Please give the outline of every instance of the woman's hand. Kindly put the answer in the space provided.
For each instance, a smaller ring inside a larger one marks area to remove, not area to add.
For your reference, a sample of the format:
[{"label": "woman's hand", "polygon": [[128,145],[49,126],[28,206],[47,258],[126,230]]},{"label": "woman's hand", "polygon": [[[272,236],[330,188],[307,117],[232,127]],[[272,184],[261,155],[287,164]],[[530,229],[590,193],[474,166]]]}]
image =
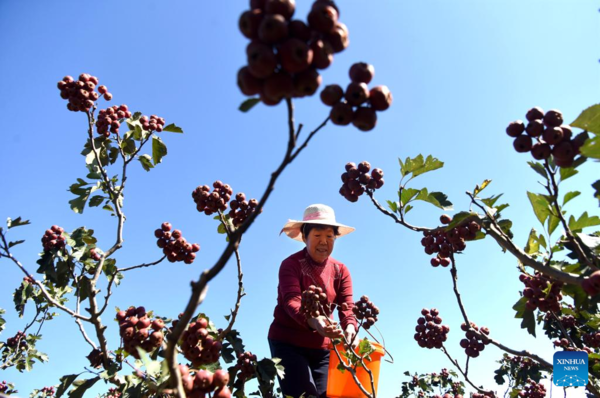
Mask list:
[{"label": "woman's hand", "polygon": [[344,336],[345,336],[347,342],[352,345],[353,350],[354,349],[358,346],[359,342],[356,338],[356,330],[353,324],[349,324],[344,332]]},{"label": "woman's hand", "polygon": [[330,320],[324,316],[318,316],[320,317],[312,318],[308,319],[307,322],[310,327],[314,329],[322,336],[332,338],[330,339],[340,338],[343,336],[343,332],[336,322]]}]

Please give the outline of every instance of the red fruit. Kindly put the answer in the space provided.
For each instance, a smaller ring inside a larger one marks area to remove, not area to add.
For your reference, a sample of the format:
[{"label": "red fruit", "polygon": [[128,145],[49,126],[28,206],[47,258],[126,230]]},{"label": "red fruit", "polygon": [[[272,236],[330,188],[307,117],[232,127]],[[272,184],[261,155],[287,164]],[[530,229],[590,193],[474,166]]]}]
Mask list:
[{"label": "red fruit", "polygon": [[359,106],[366,102],[369,97],[369,91],[367,85],[364,83],[351,82],[347,87],[345,94],[345,98],[350,105],[355,106]]},{"label": "red fruit", "polygon": [[557,144],[562,141],[563,137],[563,133],[561,128],[559,127],[548,127],[544,130],[543,134],[543,138],[545,142],[551,145],[553,145]]},{"label": "red fruit", "polygon": [[110,101],[112,98],[112,94],[108,92],[103,95],[103,96],[106,101]]},{"label": "red fruit", "polygon": [[277,59],[271,47],[257,41],[252,41],[247,47],[246,51],[247,55],[248,69],[253,76],[257,78],[262,79],[269,77],[274,71],[277,64]]},{"label": "red fruit", "polygon": [[268,14],[278,14],[282,15],[285,19],[289,20],[293,15],[295,11],[295,0],[267,0],[265,3],[265,12]]},{"label": "red fruit", "polygon": [[369,131],[373,129],[376,125],[377,119],[376,111],[371,108],[359,107],[354,113],[352,122],[355,127],[362,131]]},{"label": "red fruit", "polygon": [[213,393],[212,397],[215,398],[231,398],[231,391],[227,388],[229,387],[224,387],[219,389],[218,389]]},{"label": "red fruit", "polygon": [[264,10],[266,0],[250,0],[250,5],[251,9],[257,9]]},{"label": "red fruit", "polygon": [[551,127],[557,127],[563,124],[563,117],[561,112],[557,110],[550,110],[544,115],[543,120],[545,125]]},{"label": "red fruit", "polygon": [[278,55],[282,66],[287,72],[294,73],[298,73],[307,69],[313,61],[313,52],[305,42],[295,38],[290,38],[280,47]]},{"label": "red fruit", "polygon": [[526,115],[526,119],[530,122],[534,120],[542,119],[544,117],[544,113],[542,109],[539,107],[534,107],[529,110]]},{"label": "red fruit", "polygon": [[249,96],[255,95],[260,93],[263,81],[253,76],[248,67],[244,65],[238,72],[237,78],[237,82],[238,86],[243,94]]},{"label": "red fruit", "polygon": [[198,252],[200,249],[200,245],[196,243],[194,244],[192,244],[192,252]]},{"label": "red fruit", "polygon": [[512,137],[516,137],[522,134],[525,130],[525,126],[523,122],[524,121],[518,120],[510,123],[506,129],[507,134]]},{"label": "red fruit", "polygon": [[240,30],[244,36],[250,39],[254,39],[258,38],[258,33],[259,27],[264,17],[264,15],[262,11],[258,9],[248,10],[241,14],[238,24]]},{"label": "red fruit", "polygon": [[212,391],[213,387],[213,375],[210,371],[203,369],[199,369],[195,376],[194,383],[197,388],[203,392],[208,392]]},{"label": "red fruit", "polygon": [[265,80],[262,89],[263,94],[270,99],[274,101],[280,101],[281,99],[291,97],[294,91],[294,85],[292,77],[287,73],[283,72],[279,72],[272,75]]},{"label": "red fruit", "polygon": [[196,322],[198,326],[198,330],[201,329],[206,329],[208,326],[208,322],[206,318],[200,318],[200,319],[196,321]]},{"label": "red fruit", "polygon": [[440,264],[440,259],[436,257],[435,257],[431,259],[430,262],[433,267],[438,267]]},{"label": "red fruit", "polygon": [[348,47],[349,43],[349,39],[348,30],[345,24],[338,22],[335,28],[332,33],[331,33],[326,36],[326,40],[331,43],[334,53],[338,53],[342,51]]},{"label": "red fruit", "polygon": [[445,225],[449,224],[452,220],[452,219],[449,215],[443,214],[445,215],[440,216],[440,222]]},{"label": "red fruit", "polygon": [[590,296],[594,296],[600,293],[600,289],[598,289],[594,286],[589,278],[587,278],[582,281],[582,287],[585,292]]},{"label": "red fruit", "polygon": [[161,229],[166,232],[170,231],[171,229],[171,224],[167,222],[163,222],[161,226]]},{"label": "red fruit", "polygon": [[533,157],[538,160],[547,159],[550,155],[552,151],[550,145],[545,143],[537,143],[532,146],[531,152]]},{"label": "red fruit", "polygon": [[125,319],[127,315],[126,311],[125,311],[122,310],[117,313],[116,317],[119,322],[123,322]]},{"label": "red fruit", "polygon": [[537,119],[530,121],[527,126],[526,129],[527,134],[532,137],[537,137],[541,135],[543,133],[544,129],[543,123],[541,119]]},{"label": "red fruit", "polygon": [[351,170],[352,169],[357,169],[357,167],[355,163],[351,162],[350,162],[345,165],[345,169],[347,172]]},{"label": "red fruit", "polygon": [[388,109],[391,105],[393,98],[391,93],[388,87],[384,85],[380,85],[375,87],[370,90],[369,97],[369,101],[373,109],[377,111],[383,111]]},{"label": "red fruit", "polygon": [[382,170],[378,168],[374,169],[373,169],[371,173],[372,178],[377,181],[381,180],[384,174]]},{"label": "red fruit", "polygon": [[353,112],[352,108],[349,104],[340,102],[334,105],[333,106],[330,113],[330,118],[333,124],[345,126],[351,123],[353,118]]},{"label": "red fruit", "polygon": [[530,136],[525,135],[521,135],[517,137],[516,137],[513,144],[516,151],[522,153],[530,151],[532,146],[532,140]]},{"label": "red fruit", "polygon": [[294,90],[295,96],[303,97],[304,96],[312,96],[316,92],[322,81],[321,75],[314,69],[310,68],[310,69],[298,74],[294,77]]},{"label": "red fruit", "polygon": [[313,53],[313,57],[312,64],[315,68],[320,69],[325,69],[329,67],[333,61],[333,49],[330,43],[324,40],[316,40],[310,43],[310,48]]},{"label": "red fruit", "polygon": [[556,165],[556,166],[563,167],[570,167],[573,165],[574,159],[573,157],[569,158],[565,158],[563,159],[559,158],[555,158],[554,161]]},{"label": "red fruit", "polygon": [[374,70],[374,66],[363,62],[359,62],[354,64],[353,64],[349,70],[349,75],[352,82],[363,83],[369,84],[373,77],[375,72]]},{"label": "red fruit", "polygon": [[258,36],[261,41],[268,44],[273,44],[281,42],[288,37],[288,29],[286,19],[281,15],[274,14],[264,16],[259,26],[258,32]]},{"label": "red fruit", "polygon": [[295,38],[299,39],[305,42],[309,41],[311,37],[311,30],[303,21],[299,20],[294,20],[289,22],[288,27],[289,36]]},{"label": "red fruit", "polygon": [[155,319],[151,324],[151,328],[156,331],[158,331],[162,330],[165,326],[165,324],[163,320],[161,319]]},{"label": "red fruit", "polygon": [[321,92],[320,97],[322,101],[325,105],[332,106],[339,102],[342,98],[344,94],[343,90],[340,86],[336,84],[332,84],[325,87]]},{"label": "red fruit", "polygon": [[138,330],[140,329],[144,329],[148,328],[151,324],[151,323],[150,319],[146,318],[139,320],[136,326]]},{"label": "red fruit", "polygon": [[312,9],[308,16],[308,23],[310,27],[319,32],[324,34],[331,33],[335,29],[338,18],[338,13],[336,9],[328,5],[324,4],[314,3]]},{"label": "red fruit", "polygon": [[228,372],[222,369],[220,369],[215,371],[213,378],[213,383],[214,387],[218,388],[225,387],[229,382],[230,377]]},{"label": "red fruit", "polygon": [[569,159],[573,159],[576,153],[574,147],[570,141],[564,141],[554,146],[552,150],[552,154],[556,160],[557,159],[565,160]]},{"label": "red fruit", "polygon": [[363,173],[367,173],[370,171],[370,167],[371,167],[370,163],[366,161],[362,161],[364,162],[359,163],[358,168],[359,172]]}]

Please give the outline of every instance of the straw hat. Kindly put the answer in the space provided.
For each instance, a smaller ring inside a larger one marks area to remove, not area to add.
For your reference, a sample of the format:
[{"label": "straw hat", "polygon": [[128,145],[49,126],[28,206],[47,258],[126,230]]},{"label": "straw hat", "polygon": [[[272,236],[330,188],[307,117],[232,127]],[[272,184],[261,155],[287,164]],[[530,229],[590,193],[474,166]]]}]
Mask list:
[{"label": "straw hat", "polygon": [[289,220],[284,226],[280,233],[280,234],[284,232],[291,238],[298,241],[303,241],[302,238],[301,229],[304,224],[317,224],[329,226],[337,226],[339,231],[339,236],[343,236],[352,232],[356,229],[336,222],[334,210],[330,207],[322,204],[314,204],[309,206],[305,209],[302,221],[294,220]]}]

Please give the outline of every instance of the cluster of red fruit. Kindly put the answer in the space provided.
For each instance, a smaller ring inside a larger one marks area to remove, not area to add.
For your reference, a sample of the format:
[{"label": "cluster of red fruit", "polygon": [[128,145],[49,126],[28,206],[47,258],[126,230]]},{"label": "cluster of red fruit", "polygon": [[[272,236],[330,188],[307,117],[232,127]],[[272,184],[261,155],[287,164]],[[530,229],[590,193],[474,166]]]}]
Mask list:
[{"label": "cluster of red fruit", "polygon": [[110,133],[118,133],[120,125],[120,120],[126,118],[130,118],[132,115],[128,109],[127,105],[123,104],[119,106],[115,105],[99,111],[98,116],[96,123],[96,127],[98,134],[103,135],[106,137],[110,136]]},{"label": "cluster of red fruit", "polygon": [[255,210],[258,205],[258,200],[254,199],[247,201],[245,194],[240,192],[236,194],[235,199],[229,203],[230,208],[229,217],[231,218],[234,225],[236,227],[240,226]]},{"label": "cluster of red fruit", "polygon": [[193,200],[196,204],[196,207],[199,212],[203,212],[207,215],[211,215],[219,211],[225,211],[227,208],[227,204],[233,194],[233,190],[228,184],[224,184],[220,181],[215,181],[213,184],[214,189],[211,194],[209,185],[198,186],[192,193]]},{"label": "cluster of red fruit", "polygon": [[[478,357],[480,352],[484,350],[485,345],[489,344],[489,341],[486,341],[476,335],[476,333],[467,326],[466,323],[461,323],[461,330],[465,331],[466,338],[460,341],[460,346],[465,349],[466,355],[474,358]],[[485,335],[489,335],[489,330],[487,327],[483,327],[479,328],[475,323],[471,322],[470,323],[471,328]]]},{"label": "cluster of red fruit", "polygon": [[583,335],[583,340],[586,345],[590,347],[596,348],[600,348],[600,333],[596,332],[592,333],[587,333]]},{"label": "cluster of red fruit", "polygon": [[373,304],[365,294],[360,299],[360,300],[354,303],[352,310],[357,319],[362,322],[363,329],[368,329],[372,326],[378,321],[378,316],[380,312],[378,307]]},{"label": "cluster of red fruit", "polygon": [[[474,239],[481,226],[474,221],[467,221],[448,231],[443,228],[439,228],[432,230],[427,230],[423,232],[424,237],[422,238],[421,243],[425,248],[425,253],[430,255],[437,252],[437,257],[432,258],[431,265],[435,267],[440,266],[446,267],[451,263],[448,259],[452,253],[462,251],[466,248],[466,241]],[[445,225],[449,224],[453,220],[449,215],[442,215],[440,218],[441,223]]]},{"label": "cluster of red fruit", "polygon": [[97,77],[85,73],[80,75],[78,80],[76,81],[70,76],[65,76],[62,80],[57,83],[61,98],[69,101],[67,108],[71,111],[77,111],[88,112],[94,105],[94,103],[102,94],[106,100],[112,99],[112,95],[106,91],[106,86],[98,86],[98,92],[94,91],[98,82]]},{"label": "cluster of red fruit", "polygon": [[198,318],[195,322],[191,322],[186,330],[182,333],[182,339],[181,348],[186,359],[190,360],[195,367],[216,362],[219,358],[222,346],[221,341],[217,340],[209,334],[208,327],[208,322],[206,318]]},{"label": "cluster of red fruit", "polygon": [[157,246],[163,249],[163,253],[167,256],[168,261],[173,262],[180,261],[184,261],[185,264],[192,264],[196,257],[196,253],[201,249],[198,243],[189,244],[183,236],[181,230],[175,230],[171,232],[172,227],[170,223],[164,222],[159,229],[156,229],[154,235],[158,238],[157,242]]},{"label": "cluster of red fruit", "polygon": [[55,392],[55,390],[53,386],[49,386],[51,387],[43,387],[39,392],[42,397],[50,397],[54,396]]},{"label": "cluster of red fruit", "polygon": [[190,374],[190,369],[185,365],[179,365],[179,370],[182,377],[182,383],[187,397],[203,398],[210,393],[212,398],[231,398],[232,395],[227,385],[229,381],[229,373],[221,369],[219,369],[212,373],[211,371],[203,369],[197,371],[194,375]]},{"label": "cluster of red fruit", "polygon": [[49,251],[55,249],[60,249],[65,247],[65,239],[62,235],[64,229],[54,224],[50,229],[46,230],[44,235],[41,240],[43,245],[44,251]]},{"label": "cluster of red fruit", "polygon": [[[361,195],[367,190],[373,191],[373,190],[381,188],[384,184],[383,171],[377,167],[371,171],[371,167],[370,162],[364,161],[357,165],[351,161],[344,166],[346,171],[341,176],[343,184],[339,191],[340,194],[350,202],[356,202]],[[367,174],[370,170],[372,175]]]},{"label": "cluster of red fruit", "polygon": [[300,312],[305,315],[306,318],[315,318],[321,315],[321,309],[325,310],[324,309],[328,306],[327,295],[321,287],[310,285],[306,290],[302,292],[301,299],[301,305]]},{"label": "cluster of red fruit", "polygon": [[582,287],[585,292],[590,296],[594,296],[600,293],[600,271],[596,271],[589,276],[589,277],[584,279],[582,283]]},{"label": "cluster of red fruit", "polygon": [[561,338],[561,339],[553,341],[553,345],[556,347],[560,347],[567,348],[570,346],[569,340],[565,338]]},{"label": "cluster of red fruit", "polygon": [[97,252],[95,248],[91,248],[89,253],[91,258],[96,261],[100,261],[101,259],[101,255]]},{"label": "cluster of red fruit", "polygon": [[26,335],[21,331],[19,331],[13,336],[14,337],[8,338],[6,343],[8,347],[15,349],[26,349],[27,347]]},{"label": "cluster of red fruit", "polygon": [[525,385],[523,389],[517,394],[521,398],[544,398],[546,395],[546,389],[541,383],[537,383],[529,378],[526,382],[530,385]]},{"label": "cluster of red fruit", "polygon": [[310,96],[314,94],[323,80],[317,69],[326,69],[332,62],[334,53],[341,52],[349,45],[347,27],[338,21],[339,10],[332,0],[318,0],[314,2],[308,17],[308,25],[300,20],[291,20],[295,10],[295,0],[251,0],[250,5],[251,9],[241,14],[239,21],[239,27],[243,35],[251,40],[246,49],[247,65],[240,69],[237,77],[238,85],[242,93],[249,96],[259,94],[261,101],[267,105],[276,105],[284,98]]},{"label": "cluster of red fruit", "polygon": [[445,325],[441,325],[442,319],[439,315],[439,311],[434,308],[430,310],[426,309],[422,309],[421,313],[424,317],[419,317],[417,321],[416,332],[414,338],[418,343],[420,347],[426,347],[430,349],[435,348],[441,348],[443,344],[447,339],[447,335],[450,330],[449,326]]},{"label": "cluster of red fruit", "polygon": [[0,384],[0,393],[4,393],[8,391],[10,387],[6,381],[2,381]]},{"label": "cluster of red fruit", "polygon": [[472,393],[471,398],[495,398],[495,395],[492,393],[478,393],[474,392],[476,393]]},{"label": "cluster of red fruit", "polygon": [[254,376],[256,372],[255,368],[257,359],[256,355],[255,355],[250,352],[245,352],[240,354],[239,352],[236,365],[234,366],[235,370],[239,372],[238,378],[244,381]]},{"label": "cluster of red fruit", "polygon": [[[543,312],[551,311],[556,312],[560,312],[560,300],[562,299],[561,290],[564,284],[560,281],[556,281],[543,274],[536,272],[533,277],[522,273],[519,277],[520,281],[524,283],[526,287],[523,291],[523,296],[527,298],[528,300],[526,307],[531,310],[538,309]],[[544,293],[548,288],[550,289],[548,293]]]},{"label": "cluster of red fruit", "polygon": [[158,132],[162,132],[165,124],[165,119],[161,117],[155,115],[151,115],[150,118],[144,115],[139,119],[143,129],[147,131],[153,132],[154,131]]},{"label": "cluster of red fruit", "polygon": [[106,398],[121,398],[122,395],[121,392],[119,392],[117,388],[110,388],[108,392],[107,393]]},{"label": "cluster of red fruit", "polygon": [[[526,118],[528,122],[527,127],[523,121],[519,120],[510,123],[506,130],[508,135],[515,138],[513,145],[516,151],[522,153],[531,151],[532,156],[538,160],[548,159],[552,154],[556,166],[565,167],[570,167],[573,163],[575,156],[579,154],[579,150],[585,141],[585,136],[581,135],[574,137],[570,126],[563,124],[563,117],[561,112],[557,110],[550,110],[544,114],[543,110],[537,106],[527,111]],[[532,138],[535,138],[537,142],[534,144]]]},{"label": "cluster of red fruit", "polygon": [[163,320],[159,318],[152,320],[149,318],[144,307],[135,307],[131,306],[127,311],[122,310],[118,312],[116,316],[120,329],[120,335],[123,340],[123,349],[138,360],[140,358],[137,347],[142,348],[145,352],[150,352],[161,346],[164,338],[162,330],[165,325]]},{"label": "cluster of red fruit", "polygon": [[369,90],[368,85],[371,81],[375,73],[373,65],[368,64],[363,62],[359,62],[352,65],[349,71],[351,82],[344,91],[341,86],[334,84],[326,86],[320,94],[321,99],[324,104],[332,107],[330,114],[331,122],[337,125],[347,125],[351,123],[361,131],[370,131],[375,127],[377,120],[377,111],[383,111],[389,108],[392,102],[392,95],[387,86],[380,85]]},{"label": "cluster of red fruit", "polygon": [[98,349],[93,349],[86,357],[89,361],[91,366],[94,368],[98,368],[102,366],[102,351]]}]

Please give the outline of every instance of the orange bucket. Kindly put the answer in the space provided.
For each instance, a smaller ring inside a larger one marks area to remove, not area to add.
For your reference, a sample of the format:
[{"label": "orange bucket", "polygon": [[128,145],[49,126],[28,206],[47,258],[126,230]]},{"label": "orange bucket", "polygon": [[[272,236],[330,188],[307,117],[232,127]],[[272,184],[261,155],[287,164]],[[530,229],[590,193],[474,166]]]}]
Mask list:
[{"label": "orange bucket", "polygon": [[[365,394],[358,387],[349,371],[340,372],[337,368],[339,361],[337,355],[333,349],[333,345],[330,344],[330,359],[328,373],[327,397],[332,398],[364,398]],[[384,348],[379,344],[374,342],[370,342],[375,350],[370,356],[372,361],[364,360],[366,367],[372,372],[374,385],[376,394],[378,383],[381,359],[384,354]],[[367,392],[372,393],[371,385],[369,375],[363,367],[358,367],[356,373],[357,377]],[[341,354],[345,351],[342,344],[336,346],[343,360],[345,357]]]}]

